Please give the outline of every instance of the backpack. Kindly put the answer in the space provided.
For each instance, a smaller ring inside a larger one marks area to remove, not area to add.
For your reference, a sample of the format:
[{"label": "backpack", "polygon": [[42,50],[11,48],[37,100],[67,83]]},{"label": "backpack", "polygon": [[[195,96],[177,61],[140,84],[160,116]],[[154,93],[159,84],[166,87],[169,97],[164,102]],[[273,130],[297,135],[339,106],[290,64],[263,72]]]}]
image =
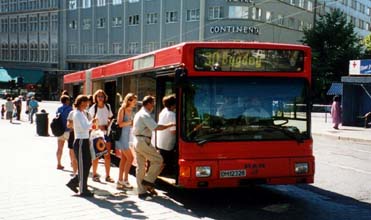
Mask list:
[{"label": "backpack", "polygon": [[52,132],[54,136],[58,137],[64,134],[65,130],[65,125],[64,127],[62,119],[61,114],[57,114],[57,116],[56,117],[52,119],[52,121],[50,125]]},{"label": "backpack", "polygon": [[110,128],[108,133],[109,133],[110,138],[115,141],[116,141],[120,140],[122,129],[118,124],[116,119],[112,119],[112,120],[109,127]]}]

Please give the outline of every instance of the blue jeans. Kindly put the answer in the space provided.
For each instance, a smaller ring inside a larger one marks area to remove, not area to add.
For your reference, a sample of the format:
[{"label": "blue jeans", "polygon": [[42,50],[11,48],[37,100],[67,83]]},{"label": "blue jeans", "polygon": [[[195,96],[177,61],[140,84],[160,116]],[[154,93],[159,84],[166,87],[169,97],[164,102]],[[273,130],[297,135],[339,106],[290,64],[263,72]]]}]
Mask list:
[{"label": "blue jeans", "polygon": [[33,122],[33,117],[35,113],[36,115],[37,109],[38,108],[30,108],[29,113],[29,120],[32,124]]}]

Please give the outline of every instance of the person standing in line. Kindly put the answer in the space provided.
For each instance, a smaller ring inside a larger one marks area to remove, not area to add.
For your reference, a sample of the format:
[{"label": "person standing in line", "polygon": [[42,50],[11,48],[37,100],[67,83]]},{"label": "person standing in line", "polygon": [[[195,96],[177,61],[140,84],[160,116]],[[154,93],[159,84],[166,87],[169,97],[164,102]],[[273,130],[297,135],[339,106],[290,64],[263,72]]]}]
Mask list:
[{"label": "person standing in line", "polygon": [[[164,162],[164,166],[163,173],[170,172],[173,164],[174,164],[174,159],[175,155],[174,152],[174,148],[176,140],[176,126],[163,130],[157,131],[156,140],[156,145],[159,151],[163,158]],[[162,101],[164,106],[165,106],[162,110],[159,115],[159,119],[158,124],[165,124],[172,123],[176,124],[176,116],[175,112],[176,106],[176,100],[175,93],[164,97]]]},{"label": "person standing in line", "polygon": [[74,192],[77,193],[80,191],[80,196],[87,197],[91,197],[95,194],[87,189],[87,182],[91,165],[91,156],[90,149],[89,132],[92,126],[92,125],[96,123],[97,119],[92,119],[90,122],[85,111],[87,107],[88,103],[88,97],[84,95],[79,95],[76,99],[74,105],[75,109],[72,118],[75,137],[74,146],[74,152],[76,156],[78,163],[78,175],[75,176],[65,185],[69,188]]},{"label": "person standing in line", "polygon": [[29,102],[29,118],[31,125],[33,122],[33,115],[36,114],[36,113],[38,110],[39,105],[34,96],[32,96],[31,100]]},{"label": "person standing in line", "polygon": [[132,133],[131,133],[133,122],[134,115],[133,108],[135,108],[137,101],[137,96],[132,93],[128,93],[125,97],[121,106],[118,112],[118,118],[117,120],[118,124],[122,129],[120,140],[115,142],[116,149],[119,154],[120,159],[119,170],[119,176],[117,184],[117,189],[134,189],[131,185],[128,180],[128,175],[134,158],[130,148],[131,143],[130,141]]},{"label": "person standing in line", "polygon": [[[138,197],[141,199],[146,199],[147,196],[158,195],[154,189],[155,184],[154,183],[158,175],[160,174],[163,161],[163,159],[160,154],[151,143],[151,139],[152,131],[163,130],[175,126],[175,123],[169,123],[165,125],[157,124],[151,116],[151,112],[153,111],[155,104],[155,100],[153,96],[145,96],[142,101],[142,107],[139,112],[137,112],[134,118],[133,127],[133,133],[135,136],[135,144],[134,144],[136,155],[137,162],[136,175],[137,182],[138,188]],[[147,160],[151,163],[147,173],[145,165]],[[148,195],[147,190],[149,193]]]},{"label": "person standing in line", "polygon": [[12,122],[14,109],[15,107],[11,97],[8,97],[6,103],[5,102],[6,118],[8,121],[9,119],[11,124]]},{"label": "person standing in line", "polygon": [[[95,103],[89,108],[89,112],[92,117],[98,119],[98,128],[104,132],[105,136],[106,146],[108,153],[104,155],[105,165],[106,176],[105,181],[107,182],[114,183],[114,180],[110,176],[110,164],[111,160],[110,156],[111,148],[111,141],[107,134],[108,125],[113,116],[110,105],[107,103],[108,99],[107,94],[103,90],[99,89],[93,94],[93,99]],[[93,173],[93,181],[100,182],[100,179],[97,173],[98,163],[99,158],[92,161]]]},{"label": "person standing in line", "polygon": [[57,169],[61,170],[65,169],[63,165],[62,167],[61,160],[63,152],[64,143],[69,140],[70,134],[70,130],[67,126],[67,118],[69,114],[72,110],[72,108],[70,105],[70,97],[66,95],[61,95],[60,100],[62,104],[57,110],[56,114],[58,115],[59,114],[62,120],[64,127],[64,133],[60,136],[58,137],[57,144],[57,150],[56,154],[57,158]]},{"label": "person standing in line", "polygon": [[337,130],[339,129],[339,125],[341,122],[341,112],[340,97],[338,96],[334,96],[332,105],[331,106],[331,113],[333,125],[333,128]]},{"label": "person standing in line", "polygon": [[19,97],[15,99],[14,104],[16,108],[16,117],[19,122],[21,114],[22,108],[22,98],[24,97],[20,96]]}]

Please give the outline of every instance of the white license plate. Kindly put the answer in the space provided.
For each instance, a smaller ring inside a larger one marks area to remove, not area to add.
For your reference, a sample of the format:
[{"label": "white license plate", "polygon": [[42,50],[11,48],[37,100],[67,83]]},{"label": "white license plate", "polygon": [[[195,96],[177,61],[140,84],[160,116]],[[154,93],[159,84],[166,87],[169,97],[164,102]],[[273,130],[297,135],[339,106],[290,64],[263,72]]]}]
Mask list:
[{"label": "white license plate", "polygon": [[225,178],[238,177],[242,177],[246,176],[246,170],[244,169],[240,169],[242,170],[221,170],[220,173],[220,178]]}]

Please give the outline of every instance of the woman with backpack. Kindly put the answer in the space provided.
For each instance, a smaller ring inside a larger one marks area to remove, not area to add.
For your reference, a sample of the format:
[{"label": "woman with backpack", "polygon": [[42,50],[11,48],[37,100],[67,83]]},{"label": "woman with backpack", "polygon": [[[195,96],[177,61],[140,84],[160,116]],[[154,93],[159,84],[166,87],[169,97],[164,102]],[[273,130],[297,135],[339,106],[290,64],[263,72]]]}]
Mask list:
[{"label": "woman with backpack", "polygon": [[117,189],[134,189],[131,185],[128,180],[128,176],[133,160],[133,155],[130,148],[131,142],[131,132],[133,124],[134,113],[132,109],[136,107],[137,100],[137,96],[132,93],[128,93],[125,97],[121,106],[118,112],[118,118],[117,120],[118,126],[122,128],[121,133],[120,139],[115,142],[116,150],[120,158],[119,171],[119,176],[117,184]]}]

